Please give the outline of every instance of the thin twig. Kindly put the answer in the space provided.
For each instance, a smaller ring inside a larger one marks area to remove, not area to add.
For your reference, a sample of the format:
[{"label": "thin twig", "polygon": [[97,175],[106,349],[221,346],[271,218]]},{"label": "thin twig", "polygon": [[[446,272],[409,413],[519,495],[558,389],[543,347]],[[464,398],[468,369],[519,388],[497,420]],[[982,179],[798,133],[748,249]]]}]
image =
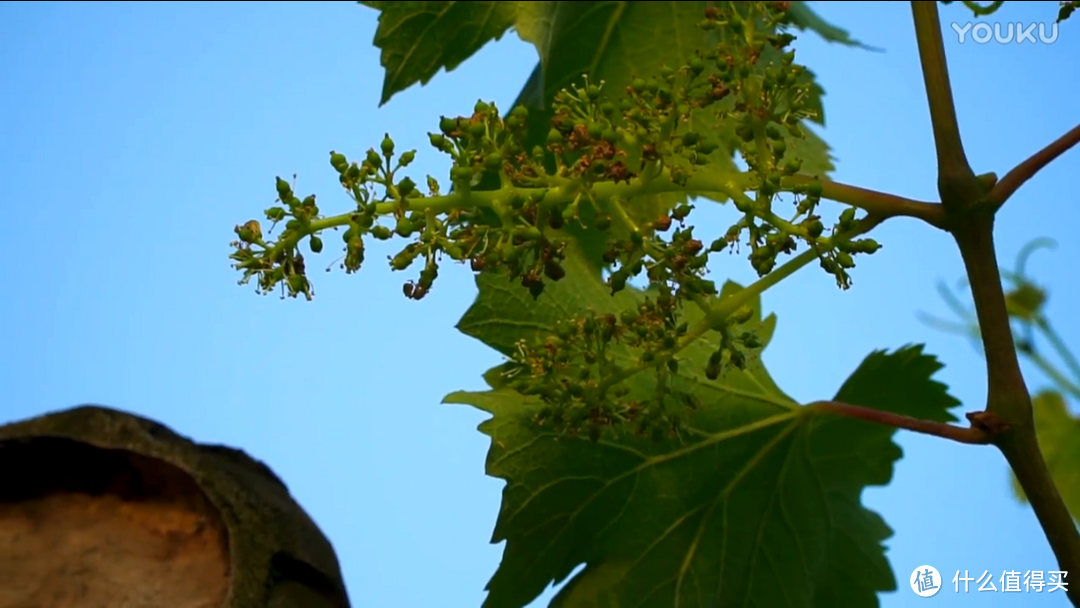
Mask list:
[{"label": "thin twig", "polygon": [[990,193],[989,198],[995,209],[999,208],[1027,181],[1039,171],[1068,150],[1080,143],[1080,124],[1056,140],[1037,152],[1008,172],[993,188]]},{"label": "thin twig", "polygon": [[884,411],[844,403],[829,401],[820,401],[805,406],[816,412],[837,414],[870,422],[948,439],[966,444],[983,445],[991,443],[992,435],[985,430],[973,426],[965,428],[945,423],[924,420]]}]

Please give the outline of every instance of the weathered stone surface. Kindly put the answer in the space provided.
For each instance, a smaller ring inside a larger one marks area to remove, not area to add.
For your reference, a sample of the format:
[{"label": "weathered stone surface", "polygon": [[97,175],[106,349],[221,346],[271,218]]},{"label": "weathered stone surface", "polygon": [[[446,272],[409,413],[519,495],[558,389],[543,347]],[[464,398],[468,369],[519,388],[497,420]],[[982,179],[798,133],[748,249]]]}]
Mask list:
[{"label": "weathered stone surface", "polygon": [[329,541],[290,495],[286,486],[268,467],[238,449],[196,443],[151,420],[105,407],[84,406],[0,426],[0,608],[350,608],[336,556]]}]

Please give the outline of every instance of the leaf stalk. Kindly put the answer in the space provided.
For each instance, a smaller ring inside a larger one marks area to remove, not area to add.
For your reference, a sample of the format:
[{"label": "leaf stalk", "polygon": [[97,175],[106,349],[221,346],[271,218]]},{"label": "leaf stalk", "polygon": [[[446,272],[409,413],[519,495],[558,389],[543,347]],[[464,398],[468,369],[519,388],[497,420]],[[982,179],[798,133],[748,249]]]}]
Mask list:
[{"label": "leaf stalk", "polygon": [[841,415],[847,417],[952,440],[960,443],[976,445],[985,445],[992,442],[992,434],[975,425],[966,428],[944,423],[925,420],[875,409],[833,401],[818,401],[805,406],[808,413]]}]

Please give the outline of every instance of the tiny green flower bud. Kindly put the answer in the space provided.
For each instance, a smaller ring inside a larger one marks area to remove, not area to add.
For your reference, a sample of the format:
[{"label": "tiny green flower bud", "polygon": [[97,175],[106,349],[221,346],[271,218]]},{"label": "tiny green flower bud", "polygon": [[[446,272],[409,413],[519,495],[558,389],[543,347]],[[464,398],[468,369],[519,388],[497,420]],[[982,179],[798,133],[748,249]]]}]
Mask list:
[{"label": "tiny green flower bud", "polygon": [[369,150],[367,154],[366,161],[367,163],[376,169],[382,168],[382,158],[373,150]]},{"label": "tiny green flower bud", "polygon": [[743,324],[749,321],[753,315],[753,310],[747,306],[742,306],[731,315],[730,319],[735,324]]},{"label": "tiny green flower bud", "polygon": [[861,239],[851,243],[856,246],[855,251],[859,253],[872,254],[879,250],[881,246],[879,243],[872,239]]},{"label": "tiny green flower bud", "polygon": [[283,201],[287,197],[291,195],[291,187],[288,182],[287,182],[279,177],[276,180],[276,188],[279,195]]},{"label": "tiny green flower bud", "polygon": [[333,168],[340,174],[344,174],[347,170],[349,165],[346,157],[342,154],[331,151],[330,156],[330,162]]},{"label": "tiny green flower bud", "polygon": [[249,243],[255,243],[261,239],[261,228],[259,222],[255,220],[250,220],[241,226],[236,226],[234,230],[242,242]]},{"label": "tiny green flower bud", "polygon": [[281,207],[276,206],[266,209],[264,213],[268,220],[272,222],[279,222],[283,220],[286,216],[286,211]]},{"label": "tiny green flower bud", "polygon": [[851,227],[854,223],[856,209],[853,207],[847,207],[841,214],[839,218],[839,223],[841,230],[845,230]]},{"label": "tiny green flower bud", "polygon": [[401,197],[407,197],[415,191],[416,185],[409,177],[405,177],[397,185],[398,192]]},{"label": "tiny green flower bud", "polygon": [[362,175],[362,171],[359,166],[359,165],[354,162],[349,167],[345,173],[345,178],[346,178],[355,182],[360,179]]}]

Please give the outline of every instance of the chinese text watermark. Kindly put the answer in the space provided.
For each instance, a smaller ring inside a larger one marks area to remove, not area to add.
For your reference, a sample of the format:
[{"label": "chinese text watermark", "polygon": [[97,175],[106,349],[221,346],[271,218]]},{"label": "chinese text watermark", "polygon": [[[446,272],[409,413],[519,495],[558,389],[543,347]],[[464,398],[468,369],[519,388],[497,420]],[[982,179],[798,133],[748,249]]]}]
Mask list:
[{"label": "chinese text watermark", "polygon": [[951,26],[958,36],[959,43],[963,44],[969,40],[979,44],[986,44],[992,41],[1001,44],[1017,43],[1048,44],[1054,43],[1058,37],[1058,23],[1050,23],[994,22],[996,23],[978,22],[974,23],[970,22],[963,24],[953,22]]},{"label": "chinese text watermark", "polygon": [[[980,575],[974,576],[968,570],[958,571],[952,578],[952,591],[956,593],[987,592],[1026,593],[1052,593],[1057,591],[1068,592],[1067,571],[1032,571],[1006,570],[999,574],[986,570]],[[909,578],[910,585],[914,593],[921,597],[932,597],[948,585],[944,583],[938,570],[927,564],[915,569]]]},{"label": "chinese text watermark", "polygon": [[977,592],[1019,592],[1036,593],[1060,591],[1067,592],[1068,582],[1066,581],[1067,571],[1027,571],[1023,573],[1015,570],[1009,570],[1002,572],[996,579],[993,573],[985,571],[977,578],[971,576],[966,569],[962,577],[958,570],[952,580],[955,592],[960,592],[960,584],[963,583],[963,593],[969,593],[973,582],[978,584]]}]

